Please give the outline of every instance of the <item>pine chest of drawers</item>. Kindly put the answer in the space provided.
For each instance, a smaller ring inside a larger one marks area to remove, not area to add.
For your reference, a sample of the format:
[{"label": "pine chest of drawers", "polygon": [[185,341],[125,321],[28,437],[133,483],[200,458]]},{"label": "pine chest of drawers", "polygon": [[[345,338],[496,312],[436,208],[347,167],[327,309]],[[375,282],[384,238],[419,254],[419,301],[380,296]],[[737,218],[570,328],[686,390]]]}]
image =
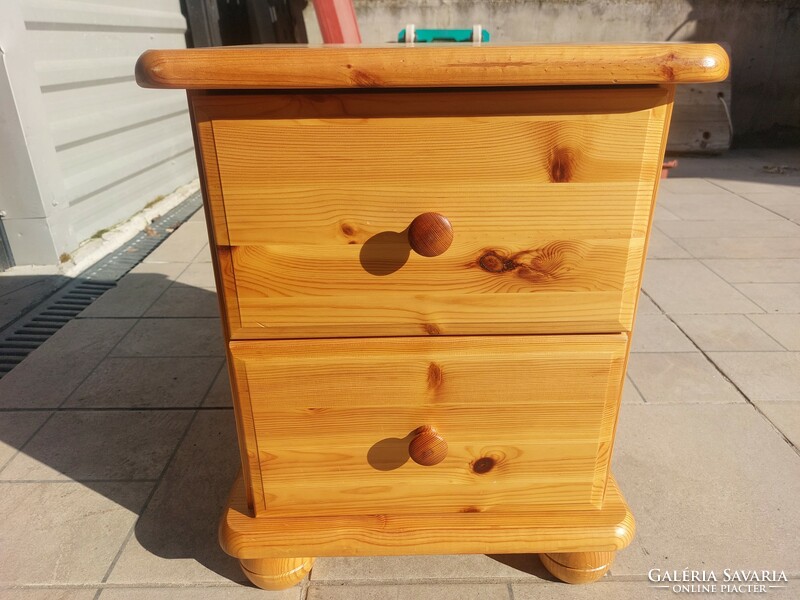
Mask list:
[{"label": "pine chest of drawers", "polygon": [[544,566],[564,581],[585,582],[599,578],[634,534],[633,519],[609,471],[621,391],[675,84],[721,80],[727,75],[727,55],[716,45],[643,44],[618,46],[260,47],[147,52],[137,64],[137,79],[144,86],[188,89],[228,354],[242,467],[220,527],[222,545],[256,585],[274,590],[294,584],[309,571],[315,556],[388,554],[541,553]]}]

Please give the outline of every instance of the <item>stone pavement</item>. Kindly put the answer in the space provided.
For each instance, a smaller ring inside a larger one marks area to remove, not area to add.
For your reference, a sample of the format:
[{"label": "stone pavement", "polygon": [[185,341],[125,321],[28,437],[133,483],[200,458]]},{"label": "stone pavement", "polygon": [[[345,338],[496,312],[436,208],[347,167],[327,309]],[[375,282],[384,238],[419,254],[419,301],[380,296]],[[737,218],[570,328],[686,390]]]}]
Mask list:
[{"label": "stone pavement", "polygon": [[535,556],[464,556],[318,559],[309,581],[291,590],[271,594],[247,586],[234,561],[219,551],[215,532],[220,509],[237,469],[234,428],[203,217],[197,214],[118,284],[0,381],[0,599],[124,600],[276,598],[318,600],[521,600],[571,598],[659,599],[683,595],[649,587],[648,570],[716,569],[783,570],[791,577],[787,588],[769,589],[768,597],[788,600],[800,597],[800,380],[800,170],[768,173],[761,167],[800,166],[798,152],[749,151],[717,159],[685,159],[661,189],[614,455],[614,471],[638,521],[634,544],[620,554],[605,580],[576,588],[550,580]]}]

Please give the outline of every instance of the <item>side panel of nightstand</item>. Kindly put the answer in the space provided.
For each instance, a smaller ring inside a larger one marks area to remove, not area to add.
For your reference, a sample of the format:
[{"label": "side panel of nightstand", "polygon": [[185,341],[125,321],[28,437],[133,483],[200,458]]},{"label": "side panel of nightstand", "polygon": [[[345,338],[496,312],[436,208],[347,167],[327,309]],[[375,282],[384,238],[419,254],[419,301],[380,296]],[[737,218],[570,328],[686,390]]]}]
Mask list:
[{"label": "side panel of nightstand", "polygon": [[224,212],[221,206],[222,198],[211,124],[207,116],[196,110],[194,98],[204,93],[190,90],[187,94],[205,213],[223,331],[226,348],[226,359],[232,391],[233,404],[242,469],[243,486],[247,504],[253,512],[264,509],[263,493],[253,493],[253,489],[262,490],[261,475],[257,460],[257,453],[249,450],[256,447],[252,415],[249,403],[242,403],[237,400],[248,393],[246,389],[240,389],[236,381],[234,359],[227,347],[231,334],[231,328],[239,327],[238,305],[235,287],[235,279],[230,254]]}]

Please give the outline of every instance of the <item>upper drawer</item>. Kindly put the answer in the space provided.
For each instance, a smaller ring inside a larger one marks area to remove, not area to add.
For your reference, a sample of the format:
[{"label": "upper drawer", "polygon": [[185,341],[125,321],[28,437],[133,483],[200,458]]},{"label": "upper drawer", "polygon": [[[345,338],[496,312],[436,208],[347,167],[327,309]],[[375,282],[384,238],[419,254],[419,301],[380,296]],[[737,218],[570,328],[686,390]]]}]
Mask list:
[{"label": "upper drawer", "polygon": [[[232,338],[504,333],[613,332],[630,330],[671,91],[656,87],[645,88],[381,93],[196,97],[193,101],[217,245],[224,245],[222,263]],[[410,250],[408,228],[415,216],[436,211],[450,221],[454,241],[443,254],[427,258]]]}]

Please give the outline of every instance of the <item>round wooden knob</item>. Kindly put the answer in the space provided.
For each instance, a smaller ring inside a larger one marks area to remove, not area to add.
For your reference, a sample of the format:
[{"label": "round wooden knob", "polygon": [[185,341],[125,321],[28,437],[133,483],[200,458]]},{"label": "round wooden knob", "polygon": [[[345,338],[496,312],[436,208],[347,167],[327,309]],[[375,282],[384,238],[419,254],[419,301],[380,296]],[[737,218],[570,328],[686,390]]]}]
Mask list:
[{"label": "round wooden knob", "polygon": [[428,426],[424,426],[416,429],[416,434],[409,445],[409,455],[414,462],[423,466],[432,466],[437,464],[444,460],[447,455],[448,450],[448,446],[444,438],[439,435],[435,428]]},{"label": "round wooden knob", "polygon": [[423,256],[430,257],[437,256],[445,252],[450,246],[453,240],[453,231],[449,220],[441,214],[433,212],[419,214],[411,223],[408,230],[409,244],[414,251]]}]

